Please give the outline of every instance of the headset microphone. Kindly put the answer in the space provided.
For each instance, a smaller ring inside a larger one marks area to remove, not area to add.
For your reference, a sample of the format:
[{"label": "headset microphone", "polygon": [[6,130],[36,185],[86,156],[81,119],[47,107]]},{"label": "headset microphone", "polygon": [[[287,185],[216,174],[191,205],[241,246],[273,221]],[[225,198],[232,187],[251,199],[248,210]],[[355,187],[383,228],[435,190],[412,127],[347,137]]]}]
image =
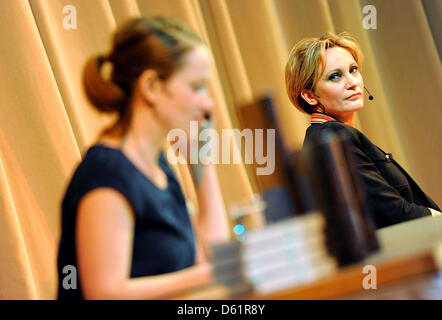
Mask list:
[{"label": "headset microphone", "polygon": [[367,92],[369,94],[369,98],[368,96],[369,100],[373,100],[374,99],[373,94],[372,96],[368,89],[364,86],[364,88]]}]

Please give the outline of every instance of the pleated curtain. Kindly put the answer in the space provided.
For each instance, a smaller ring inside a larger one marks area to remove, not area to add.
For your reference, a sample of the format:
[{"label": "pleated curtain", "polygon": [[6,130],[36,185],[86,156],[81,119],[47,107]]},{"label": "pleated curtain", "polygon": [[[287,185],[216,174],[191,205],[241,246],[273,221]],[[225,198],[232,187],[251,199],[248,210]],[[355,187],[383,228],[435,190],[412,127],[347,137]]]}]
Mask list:
[{"label": "pleated curtain", "polygon": [[[297,41],[305,37],[319,36],[328,31],[348,31],[359,40],[365,56],[363,73],[365,84],[376,98],[372,101],[366,101],[364,109],[357,115],[357,127],[382,148],[391,153],[404,166],[431,197],[441,204],[442,196],[440,180],[442,170],[441,135],[441,93],[442,82],[439,49],[441,45],[440,33],[441,1],[435,0],[138,0],[0,0],[0,142],[0,299],[54,299],[57,285],[56,264],[57,249],[60,232],[60,205],[67,183],[85,151],[95,141],[100,130],[114,118],[97,113],[91,108],[84,95],[81,82],[81,70],[87,58],[94,54],[107,52],[110,47],[111,34],[115,27],[130,17],[160,15],[180,17],[199,33],[212,51],[215,65],[210,91],[216,103],[217,130],[239,127],[236,109],[242,104],[250,102],[263,94],[272,94],[284,138],[291,149],[301,148],[309,119],[294,108],[287,98],[284,81],[284,67],[290,50]],[[224,200],[227,210],[234,204],[249,198],[256,190],[251,173],[241,164],[224,164],[217,167]],[[189,200],[195,202],[195,196],[186,167],[176,166],[176,170]],[[364,29],[364,8],[367,4],[376,8],[376,29]]]}]

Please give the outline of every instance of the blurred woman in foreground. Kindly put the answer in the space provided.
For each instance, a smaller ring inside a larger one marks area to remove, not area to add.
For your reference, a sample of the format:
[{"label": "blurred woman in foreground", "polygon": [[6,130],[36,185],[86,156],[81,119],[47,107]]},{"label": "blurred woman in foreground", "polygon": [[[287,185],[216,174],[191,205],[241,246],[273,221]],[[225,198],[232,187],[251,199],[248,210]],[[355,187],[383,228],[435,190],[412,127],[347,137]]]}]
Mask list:
[{"label": "blurred woman in foreground", "polygon": [[[176,176],[167,163],[163,148],[169,131],[178,128],[188,133],[190,121],[202,121],[205,115],[212,113],[214,105],[207,88],[211,72],[211,57],[206,47],[195,33],[179,20],[163,18],[140,18],[130,20],[115,32],[112,49],[108,55],[95,57],[86,64],[83,77],[86,94],[94,107],[101,111],[117,113],[118,119],[115,124],[105,130],[95,145],[88,150],[72,177],[62,204],[62,234],[59,247],[58,264],[59,282],[58,299],[152,299],[165,298],[211,282],[212,269],[205,259],[198,234],[204,235],[205,244],[229,239],[228,225],[214,167],[210,165],[197,168],[200,173],[195,176],[200,212],[194,219],[189,217],[184,197]],[[78,270],[78,289],[65,288],[63,270],[68,264]],[[111,79],[104,79],[101,68],[106,64],[112,67]]]}]

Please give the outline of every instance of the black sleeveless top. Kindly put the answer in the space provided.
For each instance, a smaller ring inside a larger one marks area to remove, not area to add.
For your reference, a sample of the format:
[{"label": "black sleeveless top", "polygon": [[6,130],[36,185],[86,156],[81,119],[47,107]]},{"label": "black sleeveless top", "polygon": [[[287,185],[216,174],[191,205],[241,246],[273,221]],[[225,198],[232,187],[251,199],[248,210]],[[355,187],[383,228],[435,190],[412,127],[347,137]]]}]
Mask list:
[{"label": "black sleeveless top", "polygon": [[[75,241],[77,206],[84,195],[96,188],[107,187],[113,188],[125,196],[132,207],[135,217],[135,224],[132,259],[130,277],[138,277],[161,274],[177,271],[195,264],[195,247],[193,230],[188,213],[184,196],[174,173],[168,165],[163,153],[161,153],[158,162],[160,167],[167,176],[168,185],[166,190],[160,189],[138,170],[135,166],[120,150],[100,145],[95,145],[90,148],[75,172],[65,194],[62,204],[61,238],[59,243],[58,258],[58,299],[83,299],[83,295],[77,266]],[[72,279],[73,274],[72,270],[76,270],[76,278]],[[77,289],[73,289],[76,283]]]}]

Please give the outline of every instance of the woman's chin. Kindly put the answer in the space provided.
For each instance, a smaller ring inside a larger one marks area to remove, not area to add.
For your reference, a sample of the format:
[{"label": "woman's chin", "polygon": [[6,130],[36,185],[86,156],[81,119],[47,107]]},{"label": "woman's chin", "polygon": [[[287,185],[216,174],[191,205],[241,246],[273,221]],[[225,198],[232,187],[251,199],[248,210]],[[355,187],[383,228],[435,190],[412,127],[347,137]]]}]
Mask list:
[{"label": "woman's chin", "polygon": [[355,111],[359,111],[359,110],[363,109],[364,105],[362,104],[361,104],[355,108]]},{"label": "woman's chin", "polygon": [[350,106],[349,111],[351,111],[355,112],[360,110],[363,109],[364,105],[364,103],[362,102],[358,102],[360,103],[355,103]]}]

